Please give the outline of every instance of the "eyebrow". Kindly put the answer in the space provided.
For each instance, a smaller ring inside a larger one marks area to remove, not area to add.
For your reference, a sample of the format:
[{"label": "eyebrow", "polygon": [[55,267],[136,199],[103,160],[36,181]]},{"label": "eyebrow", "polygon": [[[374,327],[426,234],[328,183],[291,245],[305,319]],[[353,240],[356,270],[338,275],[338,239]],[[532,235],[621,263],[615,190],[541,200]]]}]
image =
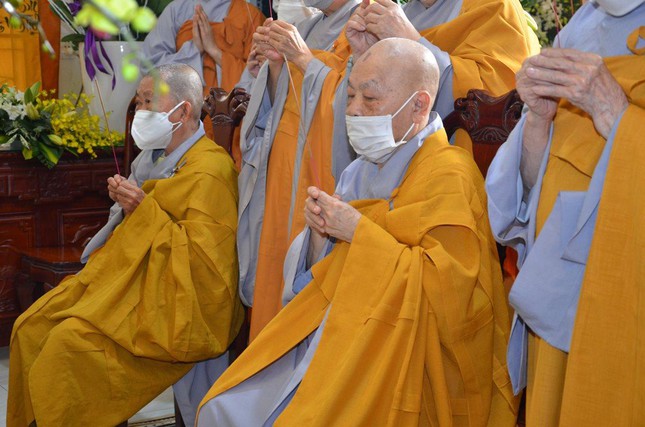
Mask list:
[{"label": "eyebrow", "polygon": [[359,88],[360,90],[364,90],[370,88],[377,88],[381,85],[380,84],[377,80],[373,79],[369,79],[371,80],[368,80],[359,84]]},{"label": "eyebrow", "polygon": [[136,92],[136,96],[139,97],[147,97],[152,95],[153,93],[153,91],[149,90],[147,90],[142,93],[138,91]]}]

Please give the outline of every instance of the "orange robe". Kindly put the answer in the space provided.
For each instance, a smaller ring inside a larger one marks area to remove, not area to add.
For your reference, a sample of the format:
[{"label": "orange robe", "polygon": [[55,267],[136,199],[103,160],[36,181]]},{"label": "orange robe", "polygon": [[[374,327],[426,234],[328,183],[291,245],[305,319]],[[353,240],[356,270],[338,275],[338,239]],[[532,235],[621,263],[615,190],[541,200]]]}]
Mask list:
[{"label": "orange robe", "polygon": [[[220,87],[230,92],[238,82],[246,66],[246,62],[252,45],[252,37],[257,27],[262,25],[265,19],[264,15],[254,6],[243,0],[232,0],[228,14],[222,22],[210,22],[216,44],[222,51],[222,62],[220,66],[222,74],[220,78],[221,86],[218,82],[216,62],[209,55],[203,55],[203,73],[205,84],[205,95],[213,87]],[[188,20],[180,27],[176,39],[176,47],[178,51],[185,42],[192,40],[192,31],[193,25],[192,20]],[[233,138],[232,151],[238,170],[241,163],[241,154],[239,146],[239,131],[236,131]],[[211,120],[205,120],[204,125],[208,137],[214,139]]]},{"label": "orange robe", "polygon": [[[326,192],[333,193],[335,186],[331,166],[334,121],[331,109],[338,86],[345,76],[345,68],[352,50],[343,32],[330,52],[316,51],[314,56],[332,69],[325,78],[324,84],[309,131],[298,177],[292,176],[298,137],[298,128],[301,124],[300,110],[294,107],[291,112],[283,114],[278,127],[278,134],[283,133],[284,138],[274,140],[267,176],[266,212],[260,242],[251,325],[251,340],[281,308],[283,262],[290,243],[304,227],[303,209],[307,188],[312,185],[321,186]],[[452,21],[421,32],[422,36],[451,55],[454,72],[453,91],[455,97],[464,97],[470,88],[482,88],[496,96],[504,94],[515,87],[515,74],[525,58],[540,51],[537,39],[527,24],[519,3],[514,0],[464,0],[460,14]],[[456,144],[470,149],[470,140],[466,133],[457,132]],[[292,65],[291,69],[295,87],[300,91],[303,74]],[[288,154],[281,158],[275,149]],[[290,87],[288,100],[294,97]],[[268,197],[279,192],[282,197]],[[298,92],[298,102],[304,102]],[[292,186],[297,188],[294,198]],[[293,211],[291,222],[288,216]]]},{"label": "orange robe", "polygon": [[[641,334],[645,323],[643,288],[645,250],[642,241],[645,234],[645,200],[640,190],[645,184],[641,170],[645,160],[642,137],[645,118],[645,54],[604,58],[606,65],[623,88],[630,103],[618,126],[602,193],[593,240],[583,281],[569,354],[555,348],[536,335],[529,337],[527,397],[527,426],[546,426],[638,426],[645,420],[645,379],[641,370],[645,363],[645,348]],[[597,133],[588,115],[567,102],[561,102],[554,123],[553,141],[543,182],[537,213],[537,229],[538,233],[551,212],[560,191],[586,191],[605,144],[604,138]]]},{"label": "orange robe", "polygon": [[318,328],[327,312],[326,324],[314,356],[292,400],[276,421],[275,426],[365,426],[396,425],[515,426],[517,399],[513,397],[505,361],[505,350],[510,324],[495,244],[489,229],[483,180],[477,166],[465,151],[449,145],[444,131],[440,130],[428,138],[412,160],[400,186],[391,193],[392,210],[387,200],[359,200],[351,203],[363,214],[351,243],[338,242],[330,254],[312,268],[313,279],[268,325],[229,369],[217,381],[202,402],[200,411],[214,398],[254,375],[280,358]]}]

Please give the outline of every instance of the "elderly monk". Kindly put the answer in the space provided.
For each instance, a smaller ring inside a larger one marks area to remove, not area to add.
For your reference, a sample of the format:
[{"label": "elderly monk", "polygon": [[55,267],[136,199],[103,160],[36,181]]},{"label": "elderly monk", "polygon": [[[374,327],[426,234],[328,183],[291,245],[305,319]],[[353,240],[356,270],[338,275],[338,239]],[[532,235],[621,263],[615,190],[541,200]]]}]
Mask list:
[{"label": "elderly monk", "polygon": [[[265,41],[287,57],[294,82],[292,87],[284,75],[276,84],[289,93],[282,95],[293,107],[282,114],[270,116],[262,140],[256,141],[251,132],[258,132],[247,119],[243,132],[247,139],[242,145],[242,150],[251,154],[244,163],[240,178],[240,214],[239,243],[241,296],[244,302],[253,305],[251,335],[256,334],[281,309],[282,265],[288,246],[304,226],[304,217],[294,214],[307,197],[307,187],[314,185],[328,192],[333,191],[340,173],[351,160],[353,153],[347,141],[344,122],[346,98],[347,74],[351,69],[350,53],[358,57],[375,41],[389,37],[402,37],[417,41],[433,53],[437,59],[440,70],[439,89],[434,109],[443,118],[453,110],[454,99],[465,96],[471,88],[485,89],[493,95],[501,95],[514,88],[516,72],[525,58],[538,52],[537,39],[528,26],[518,0],[413,0],[402,7],[389,0],[376,0],[372,3],[364,1],[348,23],[346,35],[341,35],[330,52],[311,52],[290,41],[295,37],[288,25],[272,25],[268,33],[256,38],[256,42]],[[470,149],[470,140],[465,133],[457,132],[456,144]],[[380,66],[399,74],[398,64],[384,64]]]},{"label": "elderly monk", "polygon": [[[517,406],[507,377],[504,351],[510,324],[494,242],[488,223],[483,179],[469,153],[449,144],[438,113],[431,111],[439,80],[437,63],[430,51],[413,41],[392,38],[377,43],[357,61],[349,81],[347,130],[353,147],[361,154],[343,173],[334,196],[311,186],[305,210],[308,227],[301,251],[287,260],[287,271],[295,263],[299,276],[310,275],[311,282],[276,316],[229,369],[219,379],[203,401],[198,416],[198,426],[289,426],[470,425],[515,426]],[[336,242],[330,253],[307,272],[325,243]],[[398,64],[399,74],[381,64]]]},{"label": "elderly monk", "polygon": [[645,312],[643,292],[645,245],[644,199],[641,190],[645,184],[642,168],[645,163],[643,140],[645,115],[645,6],[643,0],[618,2],[598,0],[582,6],[556,39],[554,47],[526,60],[517,77],[517,89],[526,105],[525,114],[489,168],[487,183],[492,227],[499,241],[518,249],[520,270],[509,297],[516,314],[508,352],[509,368],[516,393],[527,387],[527,426],[638,426],[645,420],[645,393],[643,328]]},{"label": "elderly monk", "polygon": [[132,133],[142,151],[132,182],[118,175],[108,179],[109,194],[122,208],[122,221],[103,245],[92,253],[85,267],[76,275],[70,276],[36,302],[16,321],[11,337],[7,426],[114,426],[127,419],[190,370],[194,363],[223,353],[238,331],[243,315],[237,294],[237,267],[235,251],[236,207],[237,195],[234,166],[228,154],[205,136],[200,120],[202,86],[198,73],[185,64],[160,66],[158,75],[169,88],[169,94],[155,93],[155,83],[151,77],[143,77],[137,92],[137,106]]}]

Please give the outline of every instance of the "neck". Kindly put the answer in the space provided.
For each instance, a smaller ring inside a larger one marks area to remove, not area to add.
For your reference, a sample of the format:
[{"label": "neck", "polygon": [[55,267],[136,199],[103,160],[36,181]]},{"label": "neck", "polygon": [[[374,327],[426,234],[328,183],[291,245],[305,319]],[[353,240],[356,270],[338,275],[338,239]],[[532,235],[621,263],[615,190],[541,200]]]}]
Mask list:
[{"label": "neck", "polygon": [[193,135],[198,130],[199,126],[198,122],[189,121],[184,123],[178,130],[174,132],[171,142],[165,149],[165,154],[168,155],[172,153],[176,149],[185,141]]}]

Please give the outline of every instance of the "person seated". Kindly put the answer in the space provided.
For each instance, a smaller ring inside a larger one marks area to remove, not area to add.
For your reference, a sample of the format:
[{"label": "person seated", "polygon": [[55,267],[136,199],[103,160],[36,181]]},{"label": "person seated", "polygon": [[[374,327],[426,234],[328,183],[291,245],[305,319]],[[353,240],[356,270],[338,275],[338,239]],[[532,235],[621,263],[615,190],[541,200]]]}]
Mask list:
[{"label": "person seated", "polygon": [[524,115],[490,165],[487,178],[491,226],[498,242],[517,248],[520,270],[508,297],[516,313],[508,351],[508,361],[516,394],[526,388],[526,426],[640,426],[645,418],[645,380],[641,374],[645,361],[643,350],[643,270],[645,229],[643,196],[637,190],[645,185],[641,168],[645,161],[643,142],[645,107],[645,0],[621,1],[596,0],[583,5],[560,32],[552,47],[526,60],[517,76],[517,90],[525,105]]},{"label": "person seated", "polygon": [[[437,93],[439,72],[433,53],[415,41],[393,38],[378,42],[357,60],[348,83],[347,134],[359,157],[344,170],[334,196],[311,186],[304,211],[308,227],[293,244],[284,271],[297,270],[296,278],[309,274],[310,280],[215,383],[201,404],[197,425],[204,426],[459,425],[515,426],[517,401],[513,397],[506,370],[505,351],[510,322],[495,244],[488,222],[483,178],[469,152],[450,145],[438,114],[431,110]],[[326,241],[334,247],[321,261]],[[397,64],[398,74],[382,64]]]},{"label": "person seated", "polygon": [[[281,308],[282,267],[288,247],[304,226],[304,219],[294,213],[307,197],[307,188],[313,184],[327,192],[333,192],[342,171],[355,156],[347,140],[344,120],[348,77],[351,72],[350,56],[357,58],[376,41],[390,37],[408,38],[422,44],[435,55],[440,69],[439,89],[433,108],[443,118],[453,111],[455,98],[465,97],[470,89],[483,89],[495,96],[503,95],[515,87],[515,74],[526,57],[539,52],[537,38],[529,27],[518,0],[413,0],[402,6],[390,0],[364,0],[349,20],[345,29],[329,51],[312,51],[300,43],[293,27],[276,21],[258,31],[254,41],[270,56],[268,68],[275,100],[258,102],[265,92],[253,92],[258,101],[250,104],[243,130],[242,150],[246,153],[240,176],[240,223],[239,228],[240,290],[243,303],[252,306],[251,337],[255,336]],[[470,137],[460,129],[454,136],[457,145],[470,149]],[[294,83],[282,72],[285,57]],[[267,116],[262,115],[261,107],[273,105],[273,111]],[[398,64],[381,64],[398,72]],[[283,103],[291,108],[276,108]],[[272,92],[266,91],[265,98],[269,98]]]},{"label": "person seated", "polygon": [[[142,150],[135,162],[131,180],[118,175],[107,179],[109,195],[119,205],[121,212],[113,214],[113,232],[99,243],[95,242],[87,264],[78,274],[68,277],[38,300],[15,321],[10,344],[9,391],[7,409],[7,426],[114,426],[126,420],[188,372],[196,362],[223,354],[236,335],[243,319],[243,311],[237,295],[237,263],[235,245],[237,189],[234,165],[229,155],[205,136],[201,123],[202,87],[198,73],[186,64],[160,66],[156,71],[161,83],[146,75],[139,84],[132,133],[136,143]],[[168,92],[159,92],[156,85],[167,86]]]}]

